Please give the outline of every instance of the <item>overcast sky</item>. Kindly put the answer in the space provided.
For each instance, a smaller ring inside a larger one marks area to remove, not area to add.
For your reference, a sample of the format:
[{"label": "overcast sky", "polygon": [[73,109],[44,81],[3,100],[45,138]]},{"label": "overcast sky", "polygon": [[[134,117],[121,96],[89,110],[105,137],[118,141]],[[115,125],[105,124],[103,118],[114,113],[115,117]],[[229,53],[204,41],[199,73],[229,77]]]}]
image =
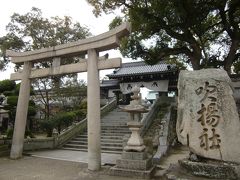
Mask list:
[{"label": "overcast sky", "polygon": [[[0,36],[6,35],[5,29],[6,25],[10,22],[10,16],[15,12],[20,14],[24,14],[30,11],[32,7],[36,7],[42,10],[42,16],[47,18],[55,16],[63,17],[64,15],[72,17],[73,22],[78,22],[82,25],[87,26],[92,34],[97,35],[102,33],[108,31],[108,26],[111,21],[115,15],[113,14],[109,15],[105,15],[101,17],[97,18],[92,14],[92,7],[84,0],[69,0],[65,1],[61,0],[6,0],[2,3],[0,13]],[[0,80],[9,79],[10,74],[14,70],[9,68],[6,72],[0,72]],[[110,51],[110,57],[121,57],[120,53],[117,51]],[[106,72],[101,72],[100,76],[102,79]],[[123,59],[123,63],[129,61],[128,59]],[[82,77],[86,79],[85,73]],[[108,70],[107,73],[112,72]]]}]

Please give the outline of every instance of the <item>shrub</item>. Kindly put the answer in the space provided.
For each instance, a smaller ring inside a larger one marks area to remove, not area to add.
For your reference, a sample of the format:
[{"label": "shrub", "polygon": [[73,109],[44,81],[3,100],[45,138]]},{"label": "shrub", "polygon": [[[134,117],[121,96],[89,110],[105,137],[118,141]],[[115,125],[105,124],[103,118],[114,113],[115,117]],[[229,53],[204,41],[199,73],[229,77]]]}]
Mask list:
[{"label": "shrub", "polygon": [[159,105],[159,111],[157,115],[158,118],[161,119],[162,119],[168,110],[168,108],[170,104],[164,103],[163,103]]},{"label": "shrub", "polygon": [[25,137],[24,135],[25,138],[30,137],[31,138],[35,138],[35,137],[31,131],[26,130],[25,133]]},{"label": "shrub", "polygon": [[79,109],[81,110],[77,110],[73,111],[76,115],[78,121],[79,121],[84,118],[86,117],[87,111],[86,109]]},{"label": "shrub", "polygon": [[37,108],[33,106],[29,106],[28,109],[28,116],[35,116],[37,112],[36,109]]},{"label": "shrub", "polygon": [[33,100],[29,100],[29,106],[35,106],[35,102]]},{"label": "shrub", "polygon": [[47,119],[40,122],[40,124],[41,128],[46,131],[47,135],[47,137],[51,137],[52,135],[53,128],[55,127],[55,122],[50,119],[48,121]]},{"label": "shrub", "polygon": [[0,81],[0,93],[3,93],[5,91],[12,91],[16,86],[16,85],[15,81],[7,80],[4,80]]},{"label": "shrub", "polygon": [[8,102],[9,106],[13,106],[11,107],[16,106],[17,106],[18,98],[18,96],[8,96],[7,104]]},{"label": "shrub", "polygon": [[52,121],[54,121],[57,128],[58,128],[58,132],[60,133],[62,127],[68,127],[73,122],[76,117],[76,114],[73,112],[65,112],[61,113],[57,115],[52,118],[51,117]]},{"label": "shrub", "polygon": [[7,138],[12,138],[13,136],[13,131],[15,131],[11,128],[9,129],[7,129],[7,134],[6,132]]},{"label": "shrub", "polygon": [[4,96],[13,96],[14,94],[14,92],[12,91],[5,91],[3,92]]},{"label": "shrub", "polygon": [[87,109],[87,101],[82,101],[79,107],[81,108],[79,109]]}]

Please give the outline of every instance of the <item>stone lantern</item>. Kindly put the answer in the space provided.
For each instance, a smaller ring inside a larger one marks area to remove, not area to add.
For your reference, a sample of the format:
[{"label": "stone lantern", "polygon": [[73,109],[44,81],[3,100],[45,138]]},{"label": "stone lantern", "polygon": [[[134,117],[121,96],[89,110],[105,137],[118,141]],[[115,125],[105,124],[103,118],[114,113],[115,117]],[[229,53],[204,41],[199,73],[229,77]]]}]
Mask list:
[{"label": "stone lantern", "polygon": [[124,147],[124,151],[129,152],[143,152],[145,149],[145,145],[144,145],[142,137],[140,135],[140,130],[142,126],[141,121],[140,123],[141,117],[141,113],[145,113],[149,111],[140,103],[141,101],[139,94],[141,89],[135,86],[132,90],[133,94],[134,95],[130,97],[133,99],[130,103],[130,104],[122,108],[120,108],[124,111],[129,113],[130,115],[130,120],[127,124],[131,132],[132,132],[130,137],[127,143],[127,146]]},{"label": "stone lantern", "polygon": [[132,132],[130,138],[129,138],[126,146],[124,147],[121,159],[116,160],[116,166],[112,167],[111,169],[111,173],[112,175],[133,177],[150,178],[151,175],[154,171],[154,167],[152,161],[152,157],[148,157],[147,153],[145,151],[145,145],[144,145],[142,137],[140,135],[140,130],[142,126],[141,121],[140,123],[141,117],[141,113],[145,113],[149,111],[140,103],[141,97],[139,96],[140,88],[139,88],[135,86],[132,90],[133,94],[134,95],[130,97],[133,99],[130,103],[130,104],[126,106],[121,108],[123,111],[128,112],[130,116],[130,120],[127,124],[131,132]]}]

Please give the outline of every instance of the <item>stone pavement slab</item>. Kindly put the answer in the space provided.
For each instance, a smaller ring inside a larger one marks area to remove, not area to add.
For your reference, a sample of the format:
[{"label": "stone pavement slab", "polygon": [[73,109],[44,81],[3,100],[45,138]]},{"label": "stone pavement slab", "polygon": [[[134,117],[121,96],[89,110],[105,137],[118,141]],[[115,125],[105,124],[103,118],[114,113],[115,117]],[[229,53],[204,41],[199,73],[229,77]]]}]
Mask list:
[{"label": "stone pavement slab", "polygon": [[119,177],[113,176],[108,175],[109,166],[102,166],[101,171],[95,172],[89,171],[87,168],[87,164],[85,163],[67,161],[52,159],[24,156],[23,158],[16,160],[12,160],[8,158],[0,158],[0,180],[134,180],[134,178]]},{"label": "stone pavement slab", "polygon": [[[87,163],[88,161],[88,153],[86,152],[78,151],[64,150],[58,149],[56,150],[51,150],[35,151],[31,151],[27,152],[27,154],[35,157],[38,157],[52,159],[69,161],[76,162]],[[101,163],[102,165],[109,164],[113,165],[116,164],[116,160],[121,158],[121,156],[120,154],[116,154],[102,153],[101,156]]]}]

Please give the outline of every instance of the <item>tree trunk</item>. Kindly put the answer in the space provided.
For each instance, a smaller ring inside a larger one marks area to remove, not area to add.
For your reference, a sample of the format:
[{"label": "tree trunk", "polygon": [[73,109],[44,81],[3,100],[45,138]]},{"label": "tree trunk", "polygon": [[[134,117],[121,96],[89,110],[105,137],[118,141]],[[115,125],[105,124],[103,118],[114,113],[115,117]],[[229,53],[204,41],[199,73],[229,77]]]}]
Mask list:
[{"label": "tree trunk", "polygon": [[197,43],[192,43],[194,44],[190,44],[191,48],[192,48],[192,52],[190,56],[189,56],[192,66],[194,70],[199,70],[200,68],[200,61],[202,57],[201,50],[201,49]]},{"label": "tree trunk", "polygon": [[46,91],[46,101],[45,108],[46,112],[45,110],[46,114],[45,116],[47,120],[48,118],[49,120],[50,114],[50,109],[49,96],[47,89]]},{"label": "tree trunk", "polygon": [[224,63],[224,68],[230,76],[231,72],[231,67],[234,61],[235,55],[238,49],[238,46],[240,42],[239,40],[234,39],[233,38],[232,43],[229,50],[228,56],[225,58]]}]

